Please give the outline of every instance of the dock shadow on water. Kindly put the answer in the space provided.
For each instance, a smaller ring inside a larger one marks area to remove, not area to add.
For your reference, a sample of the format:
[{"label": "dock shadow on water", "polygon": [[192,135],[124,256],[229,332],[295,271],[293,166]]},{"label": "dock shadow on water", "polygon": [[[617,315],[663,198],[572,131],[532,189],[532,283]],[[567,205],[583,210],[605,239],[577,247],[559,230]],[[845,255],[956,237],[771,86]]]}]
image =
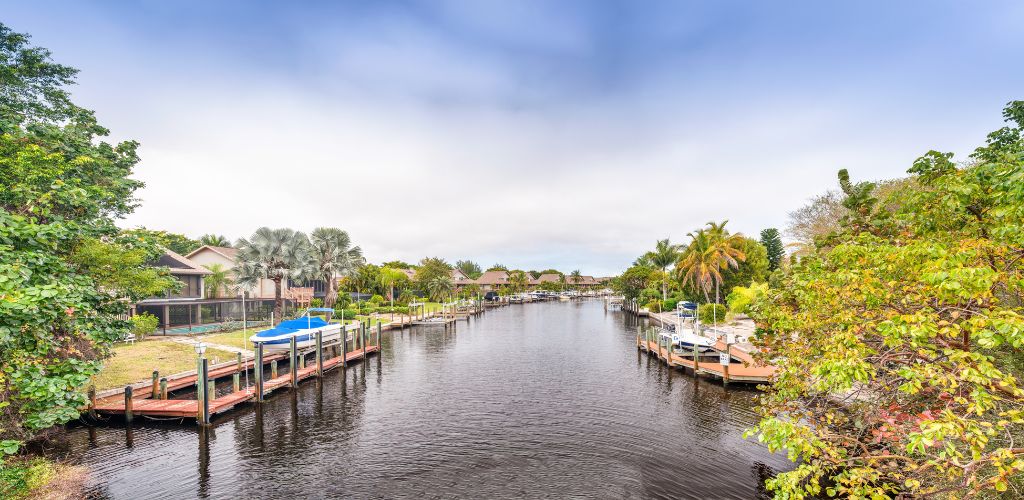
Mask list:
[{"label": "dock shadow on water", "polygon": [[492,310],[453,329],[422,327],[384,333],[380,355],[303,383],[298,389],[274,393],[261,405],[246,405],[216,419],[210,428],[198,429],[194,421],[137,419],[133,426],[74,427],[46,442],[46,454],[86,466],[91,470],[90,496],[97,498],[194,498],[449,497],[750,498],[765,496],[761,484],[776,471],[792,467],[784,456],[769,454],[763,446],[741,439],[742,432],[756,421],[755,389],[696,378],[636,352],[636,322],[619,312],[605,312],[600,301],[516,305]]}]

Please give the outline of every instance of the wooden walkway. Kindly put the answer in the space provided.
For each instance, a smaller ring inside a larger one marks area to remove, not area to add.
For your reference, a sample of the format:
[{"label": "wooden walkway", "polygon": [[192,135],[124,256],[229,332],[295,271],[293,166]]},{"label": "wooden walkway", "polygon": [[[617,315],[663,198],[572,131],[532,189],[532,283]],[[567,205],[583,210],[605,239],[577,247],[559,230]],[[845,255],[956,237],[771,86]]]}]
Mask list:
[{"label": "wooden walkway", "polygon": [[[658,357],[671,367],[684,367],[694,371],[698,374],[706,374],[718,377],[728,382],[769,383],[776,370],[773,366],[758,365],[749,353],[731,346],[720,340],[714,346],[714,358],[710,359],[706,356],[702,356],[695,362],[691,353],[682,353],[672,352],[666,347],[661,345],[656,341],[649,341],[638,336],[637,344],[640,349]],[[730,363],[726,365],[720,364],[719,355],[728,351]]]},{"label": "wooden walkway", "polygon": [[[133,393],[132,402],[132,414],[160,417],[183,417],[196,418],[199,411],[199,402],[195,399],[152,399],[152,386],[139,387],[138,393]],[[209,403],[210,414],[214,415],[228,411],[240,404],[256,399],[256,387],[248,387],[223,396],[211,399]],[[93,410],[100,414],[125,415],[125,394],[121,393],[98,399]],[[279,388],[291,386],[291,374],[289,369],[285,374],[263,381],[265,395]],[[358,360],[379,350],[378,345],[367,345],[364,352],[362,348],[346,354],[346,362]],[[297,381],[317,376],[317,366],[315,362],[307,367],[297,369]],[[175,379],[173,386],[178,389],[196,385],[196,374]],[[237,365],[210,370],[210,379],[214,380],[214,375],[221,377],[239,372]],[[323,361],[323,371],[334,368],[342,363],[341,355]],[[288,355],[275,355],[263,358],[265,363],[277,359],[287,359]],[[246,360],[246,368],[251,368],[253,360]],[[168,380],[168,392],[172,385]]]}]

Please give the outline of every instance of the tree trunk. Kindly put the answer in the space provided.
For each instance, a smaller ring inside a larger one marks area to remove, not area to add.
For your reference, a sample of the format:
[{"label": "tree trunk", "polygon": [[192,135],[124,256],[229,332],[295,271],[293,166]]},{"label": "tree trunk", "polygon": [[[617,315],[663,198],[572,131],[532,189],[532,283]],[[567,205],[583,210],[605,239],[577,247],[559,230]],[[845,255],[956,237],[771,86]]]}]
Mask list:
[{"label": "tree trunk", "polygon": [[283,304],[282,291],[282,279],[279,277],[274,277],[273,280],[275,288],[275,299],[274,314],[275,320],[279,322],[283,319],[282,316],[282,308]]}]

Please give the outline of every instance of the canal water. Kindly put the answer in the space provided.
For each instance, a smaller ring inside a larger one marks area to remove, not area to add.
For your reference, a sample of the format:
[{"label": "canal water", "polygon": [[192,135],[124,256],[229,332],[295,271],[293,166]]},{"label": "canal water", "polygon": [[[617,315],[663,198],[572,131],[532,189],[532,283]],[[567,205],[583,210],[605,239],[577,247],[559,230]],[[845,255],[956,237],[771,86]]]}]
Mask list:
[{"label": "canal water", "polygon": [[332,371],[321,381],[306,381],[297,391],[277,391],[261,408],[247,405],[217,419],[211,430],[199,433],[193,422],[182,424],[139,419],[131,430],[119,425],[71,428],[47,445],[48,454],[88,466],[91,472],[89,495],[96,498],[311,498],[334,497],[393,498],[406,497],[444,498],[571,497],[606,498],[763,498],[762,480],[791,466],[784,456],[769,454],[765,448],[740,436],[755,420],[755,389],[723,385],[666,367],[635,350],[636,321],[620,312],[605,312],[601,301],[515,305],[490,311],[447,332],[440,326],[384,333],[382,353],[345,371]]}]

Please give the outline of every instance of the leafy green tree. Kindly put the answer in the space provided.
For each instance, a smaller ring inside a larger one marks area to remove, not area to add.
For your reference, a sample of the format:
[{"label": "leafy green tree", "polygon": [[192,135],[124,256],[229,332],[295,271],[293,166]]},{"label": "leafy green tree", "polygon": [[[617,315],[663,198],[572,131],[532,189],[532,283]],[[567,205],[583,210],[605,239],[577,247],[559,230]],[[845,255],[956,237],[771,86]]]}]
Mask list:
[{"label": "leafy green tree", "polygon": [[768,264],[768,268],[769,272],[774,271],[779,268],[785,255],[785,248],[782,242],[779,232],[776,228],[768,228],[761,231],[760,236],[760,242],[766,249]]},{"label": "leafy green tree", "polygon": [[365,263],[360,246],[351,246],[351,239],[346,231],[336,228],[320,227],[313,230],[309,236],[309,244],[307,248],[307,259],[302,273],[304,278],[322,280],[325,284],[324,307],[333,309],[337,301],[338,293],[338,279],[351,274],[358,267]]},{"label": "leafy green tree", "polygon": [[415,266],[406,262],[398,260],[394,260],[396,261],[392,261],[384,262],[380,267],[388,267],[398,269],[413,269]]},{"label": "leafy green tree", "polygon": [[429,296],[433,301],[443,302],[446,297],[450,296],[453,289],[453,284],[450,275],[446,276],[442,275],[434,275],[427,279],[425,286]]},{"label": "leafy green tree", "polygon": [[496,263],[487,269],[486,271],[490,272],[491,271],[508,271],[508,269],[505,265]]},{"label": "leafy green tree", "polygon": [[798,466],[767,481],[777,497],[800,498],[816,495],[868,498],[912,498],[995,497],[1000,493],[1016,498],[1024,485],[1024,450],[1019,443],[1024,431],[1024,390],[1020,384],[1024,326],[1024,140],[1019,100],[1004,113],[1014,124],[990,135],[987,144],[976,151],[975,163],[957,166],[949,153],[928,152],[911,166],[912,182],[904,184],[879,203],[869,201],[861,189],[844,189],[852,215],[847,229],[831,236],[829,246],[801,259],[763,299],[755,300],[750,310],[761,332],[755,342],[777,368],[773,384],[761,400],[763,418],[752,432],[772,450],[785,449]]},{"label": "leafy green tree", "polygon": [[738,260],[735,267],[726,267],[722,272],[721,290],[728,291],[737,286],[748,286],[752,283],[767,281],[770,273],[768,269],[769,265],[766,248],[757,240],[745,237],[740,237],[736,246],[745,258]]},{"label": "leafy green tree", "polygon": [[142,227],[125,231],[127,233],[137,237],[151,245],[155,245],[166,248],[176,253],[183,255],[187,254],[201,246],[199,241],[191,239],[184,235],[160,230],[152,230]]},{"label": "leafy green tree", "polygon": [[452,281],[451,272],[452,268],[447,262],[440,258],[436,257],[429,257],[421,260],[418,268],[416,271],[414,280],[419,289],[429,294],[432,286],[436,287],[437,283],[432,283],[442,277],[450,282]]},{"label": "leafy green tree", "polygon": [[233,269],[236,283],[246,289],[251,289],[258,285],[260,279],[269,279],[274,283],[275,291],[274,317],[282,320],[283,301],[282,290],[288,279],[300,279],[308,265],[309,255],[309,240],[304,233],[285,228],[274,229],[262,227],[255,231],[249,239],[241,238],[238,242],[238,252],[236,258],[236,265]]},{"label": "leafy green tree", "polygon": [[381,284],[381,276],[382,268],[372,264],[365,264],[358,267],[355,272],[347,281],[347,285],[358,294],[381,294],[386,293]]},{"label": "leafy green tree", "polygon": [[232,242],[223,235],[209,234],[205,234],[200,237],[199,242],[201,245],[205,245],[221,247],[232,247]]},{"label": "leafy green tree", "polygon": [[482,275],[482,271],[479,265],[472,261],[468,260],[460,260],[455,263],[455,268],[458,269],[471,279],[477,279]]},{"label": "leafy green tree", "polygon": [[77,418],[79,409],[86,403],[82,388],[98,371],[113,342],[128,333],[132,323],[123,319],[130,303],[173,286],[174,280],[163,270],[145,266],[159,255],[159,249],[147,242],[120,234],[113,221],[131,213],[135,206],[134,193],[143,183],[129,178],[138,159],[135,141],[112,145],[101,140],[109,132],[96,123],[94,113],[72,103],[66,90],[77,70],[51,62],[49,51],[29,45],[27,35],[17,34],[0,23],[0,187],[0,332],[0,456],[17,451],[21,443],[39,430]]},{"label": "leafy green tree", "polygon": [[652,274],[655,270],[650,267],[642,266],[632,266],[617,277],[612,279],[611,284],[612,288],[618,293],[622,294],[625,299],[630,300],[638,299],[643,291],[652,283]]},{"label": "leafy green tree", "polygon": [[387,267],[380,268],[380,275],[379,279],[380,283],[385,289],[392,311],[392,319],[394,316],[394,300],[396,295],[396,288],[404,283],[408,283],[409,279],[405,272],[399,269]]}]

